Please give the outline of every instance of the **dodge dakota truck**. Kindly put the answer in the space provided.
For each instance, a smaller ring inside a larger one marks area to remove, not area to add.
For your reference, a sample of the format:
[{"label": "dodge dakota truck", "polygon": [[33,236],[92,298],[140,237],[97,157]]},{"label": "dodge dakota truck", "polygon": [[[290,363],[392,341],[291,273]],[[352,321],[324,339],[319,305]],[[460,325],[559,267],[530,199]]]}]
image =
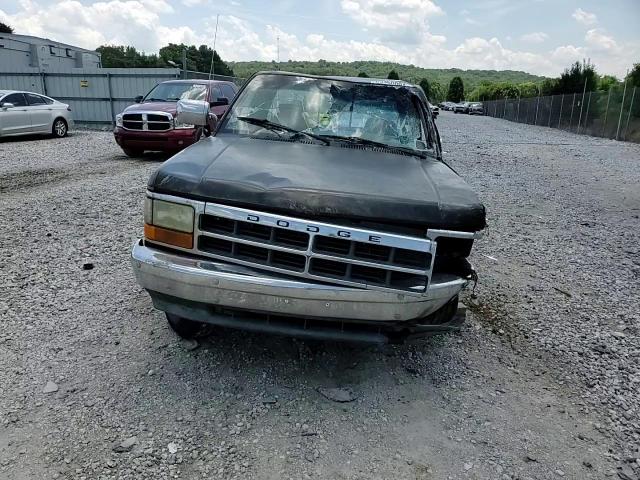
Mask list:
[{"label": "dodge dakota truck", "polygon": [[155,308],[165,312],[170,326],[182,337],[196,336],[205,324],[301,337],[384,343],[459,329],[461,316],[455,316],[460,292],[476,277],[468,258],[474,241],[485,227],[485,208],[470,187],[443,159],[439,135],[422,89],[401,81],[343,77],[326,77],[280,72],[259,72],[248,80],[220,120],[210,113],[207,103],[187,99],[178,103],[178,121],[205,127],[207,136],[162,164],[149,178],[144,207],[144,237],[133,244],[132,263],[138,283],[149,292]]}]

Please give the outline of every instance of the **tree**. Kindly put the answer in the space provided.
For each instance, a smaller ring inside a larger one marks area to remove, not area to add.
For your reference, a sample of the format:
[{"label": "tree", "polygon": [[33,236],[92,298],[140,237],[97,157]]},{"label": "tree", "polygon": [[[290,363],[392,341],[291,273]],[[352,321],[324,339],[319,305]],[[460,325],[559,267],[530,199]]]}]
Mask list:
[{"label": "tree", "polygon": [[193,45],[175,44],[170,44],[160,49],[160,55],[140,53],[132,46],[103,45],[96,49],[101,55],[102,66],[106,68],[138,68],[167,67],[169,60],[181,65],[183,49],[187,51],[187,69],[208,73],[211,67],[211,59],[213,54],[214,66],[214,74],[219,75],[234,76],[233,70],[221,59],[219,55],[206,45],[202,45],[197,48]]},{"label": "tree", "polygon": [[612,88],[619,84],[618,80],[615,76],[609,75],[605,75],[601,77],[600,76],[598,84],[598,89],[602,91],[608,91]]},{"label": "tree", "polygon": [[629,82],[630,86],[639,87],[640,87],[640,63],[636,63],[631,70],[625,79]]},{"label": "tree", "polygon": [[464,85],[462,79],[458,76],[456,76],[450,81],[447,95],[447,99],[453,102],[457,103],[464,99]]},{"label": "tree", "polygon": [[429,82],[426,78],[422,78],[424,79],[420,80],[419,85],[422,89],[424,92],[427,99],[431,100],[432,96],[431,88]]},{"label": "tree", "polygon": [[360,71],[357,76],[363,78],[369,78],[369,77],[366,72]]},{"label": "tree", "polygon": [[557,82],[557,87],[553,94],[561,94],[582,93],[586,82],[586,92],[595,91],[597,84],[597,74],[594,65],[583,60],[583,63],[577,62],[573,64],[563,72]]},{"label": "tree", "polygon": [[554,95],[557,90],[557,79],[554,78],[550,79],[544,79],[540,87],[541,95],[545,96]]},{"label": "tree", "polygon": [[518,85],[517,88],[519,92],[519,97],[535,97],[539,95],[540,91],[538,85],[532,82],[525,82]]},{"label": "tree", "polygon": [[440,83],[435,81],[430,84],[431,98],[435,104],[445,100],[446,96],[444,89]]},{"label": "tree", "polygon": [[197,49],[195,45],[176,44],[170,43],[166,46],[161,48],[159,52],[161,58],[166,62],[170,60],[175,63],[182,64],[183,51],[186,50],[186,69],[196,71],[209,73],[211,66],[211,60],[213,54],[214,72],[217,75],[235,76],[233,72],[223,60],[219,56],[217,52],[213,52],[211,48],[205,45],[200,45]]},{"label": "tree", "polygon": [[147,55],[142,52],[138,52],[135,47],[127,46],[120,46],[102,45],[95,50],[101,54],[101,63],[103,68],[141,68],[160,67],[166,65],[154,54]]},{"label": "tree", "polygon": [[0,22],[0,33],[5,33],[12,34],[14,31],[14,29],[9,25],[2,22]]},{"label": "tree", "polygon": [[388,74],[387,79],[399,80],[400,79],[398,74],[395,70],[391,70]]}]

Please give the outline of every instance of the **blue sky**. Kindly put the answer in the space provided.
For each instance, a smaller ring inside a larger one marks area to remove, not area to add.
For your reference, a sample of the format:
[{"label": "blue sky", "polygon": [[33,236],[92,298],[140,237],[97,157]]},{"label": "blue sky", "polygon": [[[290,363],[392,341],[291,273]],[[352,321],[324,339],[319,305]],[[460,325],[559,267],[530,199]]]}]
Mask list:
[{"label": "blue sky", "polygon": [[279,38],[281,60],[387,60],[437,68],[453,67],[462,68],[515,69],[543,75],[557,75],[573,61],[590,58],[600,72],[622,76],[634,62],[640,62],[640,0],[447,0],[318,0],[314,2],[279,0],[268,2],[253,0],[103,0],[99,2],[70,0],[3,0],[0,10],[0,20],[13,25],[17,32],[41,36],[89,48],[105,43],[129,44],[148,52],[156,51],[167,42],[206,43],[212,46],[216,15],[220,15],[217,49],[225,60],[271,60],[276,58],[276,45]]}]

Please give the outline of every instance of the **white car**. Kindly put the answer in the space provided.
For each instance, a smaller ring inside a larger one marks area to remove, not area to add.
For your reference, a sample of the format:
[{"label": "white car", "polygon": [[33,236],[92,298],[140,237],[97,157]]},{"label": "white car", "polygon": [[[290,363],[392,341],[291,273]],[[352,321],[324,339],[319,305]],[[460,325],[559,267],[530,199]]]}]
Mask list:
[{"label": "white car", "polygon": [[70,106],[45,96],[31,92],[8,90],[0,90],[0,137],[36,134],[47,134],[56,137],[65,137],[73,124]]}]

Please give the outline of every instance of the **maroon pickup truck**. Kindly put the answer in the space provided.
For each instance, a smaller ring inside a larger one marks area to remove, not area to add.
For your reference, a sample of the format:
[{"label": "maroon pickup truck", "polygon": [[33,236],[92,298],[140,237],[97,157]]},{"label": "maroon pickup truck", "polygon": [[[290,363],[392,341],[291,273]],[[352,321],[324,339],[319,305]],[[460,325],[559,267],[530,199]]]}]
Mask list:
[{"label": "maroon pickup truck", "polygon": [[174,153],[196,142],[202,134],[202,127],[178,123],[176,119],[178,100],[200,100],[209,102],[211,112],[220,117],[224,114],[237,91],[237,86],[231,82],[208,80],[173,80],[159,83],[145,96],[136,97],[135,103],[116,116],[116,125],[113,133],[117,142],[127,156],[138,156],[148,150]]}]

